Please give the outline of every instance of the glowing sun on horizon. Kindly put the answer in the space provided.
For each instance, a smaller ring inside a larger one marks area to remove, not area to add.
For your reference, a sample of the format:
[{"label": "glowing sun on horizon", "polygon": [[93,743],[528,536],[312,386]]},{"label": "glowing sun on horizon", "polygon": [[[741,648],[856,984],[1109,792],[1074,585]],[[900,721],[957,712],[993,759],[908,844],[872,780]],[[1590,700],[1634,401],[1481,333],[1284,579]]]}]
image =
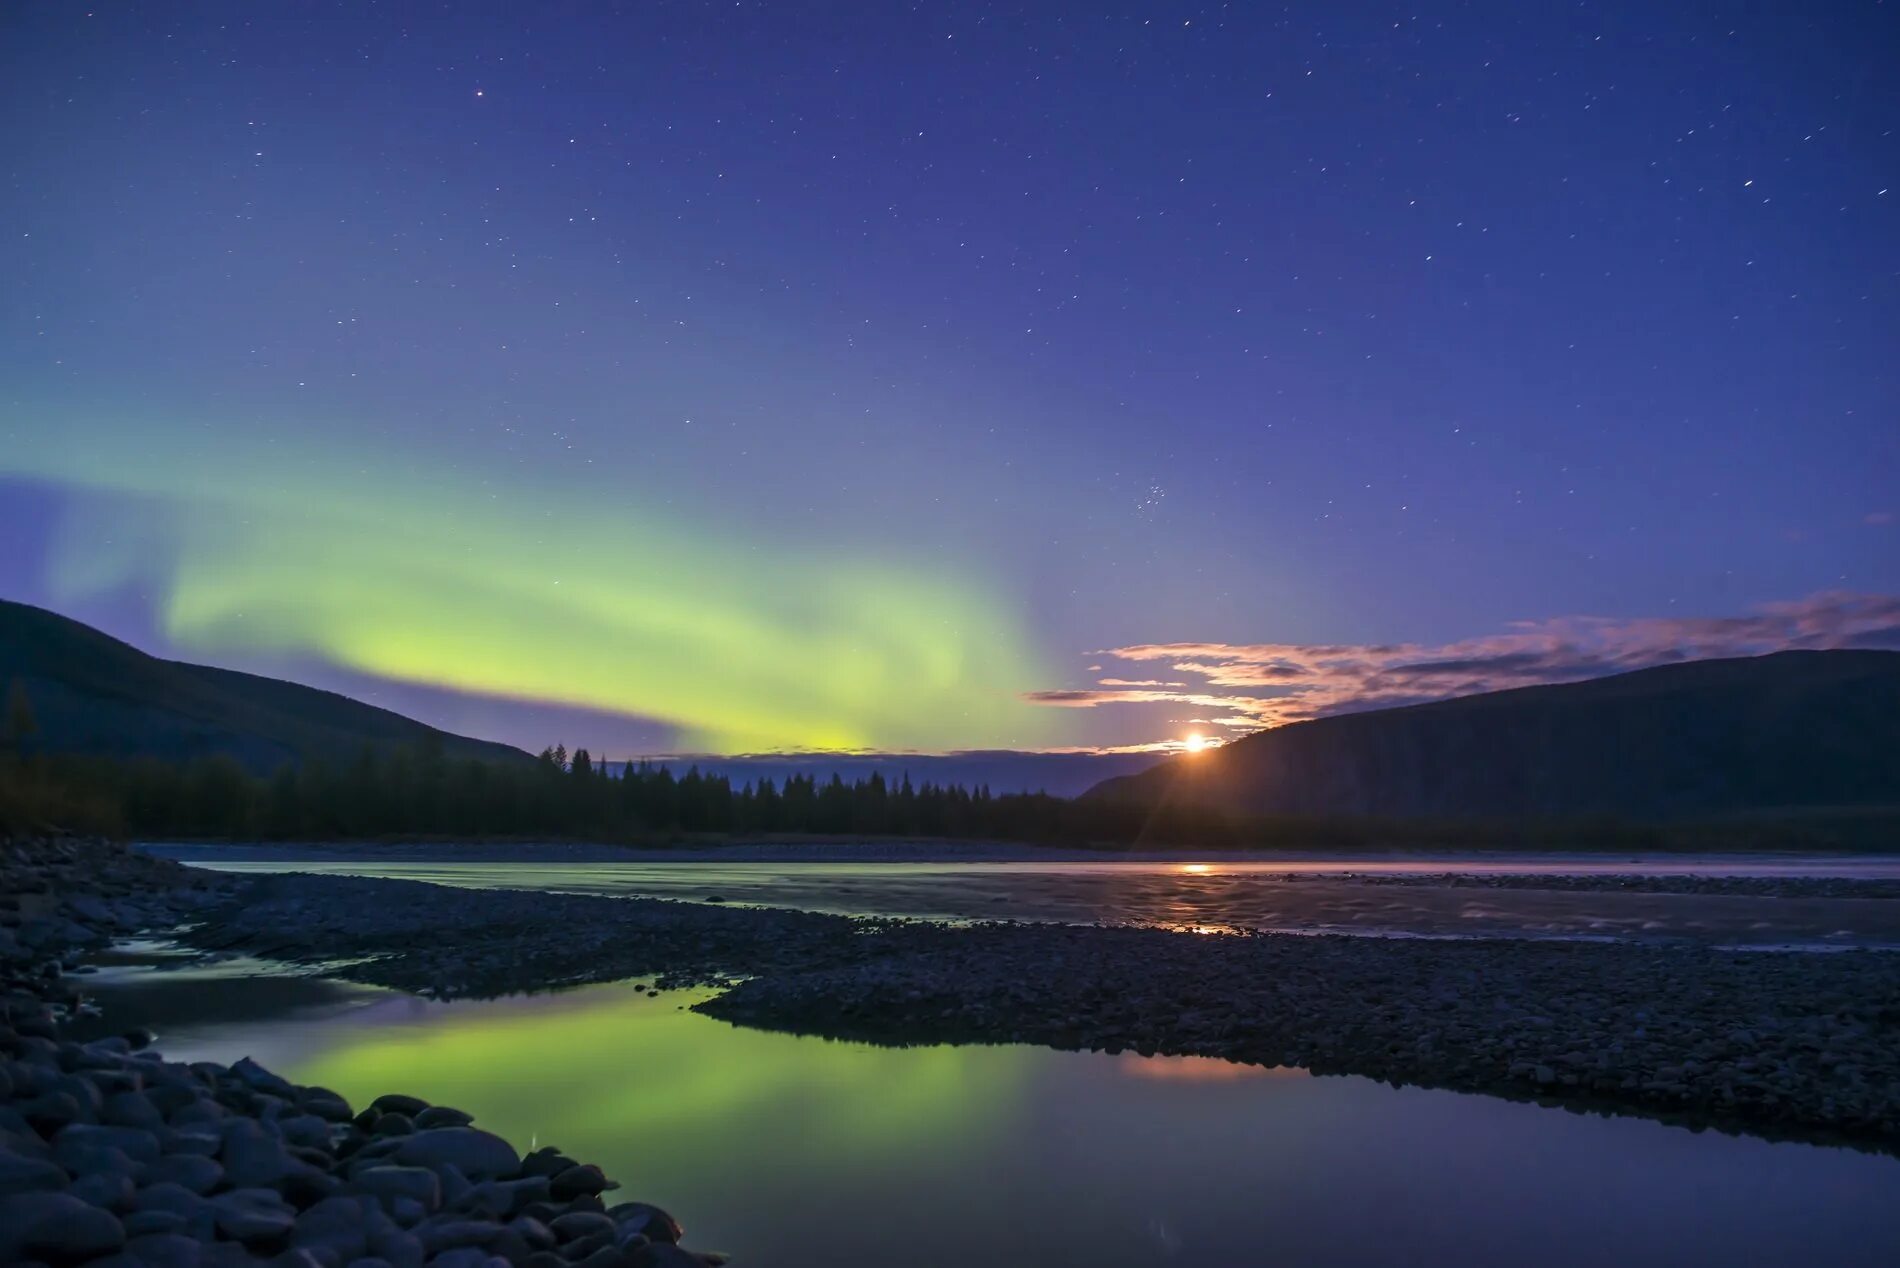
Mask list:
[{"label": "glowing sun on horizon", "polygon": [[1189,753],[1199,753],[1214,745],[1204,734],[1196,732],[1186,736],[1183,742],[1184,750]]}]

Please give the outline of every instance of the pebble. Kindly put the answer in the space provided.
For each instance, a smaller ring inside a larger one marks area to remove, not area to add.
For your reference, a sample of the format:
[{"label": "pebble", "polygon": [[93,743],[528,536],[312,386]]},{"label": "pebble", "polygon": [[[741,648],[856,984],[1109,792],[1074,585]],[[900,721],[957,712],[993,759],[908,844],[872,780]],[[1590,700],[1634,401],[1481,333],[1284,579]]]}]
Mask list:
[{"label": "pebble", "polygon": [[[61,1021],[80,1007],[62,966],[73,950],[152,926],[168,927],[226,886],[99,842],[13,843],[0,850],[0,1263],[114,1268],[345,1268],[494,1268],[496,1264],[571,1268],[554,1249],[593,1229],[617,1268],[632,1261],[616,1242],[624,1229],[601,1211],[598,1193],[613,1185],[601,1172],[545,1147],[523,1158],[505,1139],[471,1126],[472,1115],[401,1093],[379,1097],[358,1116],[334,1090],[298,1086],[246,1056],[230,1065],[167,1063],[151,1051],[152,1035],[139,1031],[83,1045],[61,1038]],[[64,912],[22,918],[19,898],[61,892]]]}]

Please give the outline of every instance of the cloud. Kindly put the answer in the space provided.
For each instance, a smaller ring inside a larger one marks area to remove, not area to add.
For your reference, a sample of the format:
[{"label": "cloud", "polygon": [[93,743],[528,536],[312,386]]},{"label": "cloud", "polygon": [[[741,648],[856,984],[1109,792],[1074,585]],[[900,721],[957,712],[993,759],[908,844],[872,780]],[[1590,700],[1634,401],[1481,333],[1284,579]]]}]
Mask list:
[{"label": "cloud", "polygon": [[1230,698],[1218,695],[1198,695],[1176,691],[1139,689],[1066,689],[1028,692],[1026,698],[1038,704],[1074,708],[1090,708],[1106,704],[1122,704],[1168,702],[1173,701],[1199,704],[1208,707],[1220,708],[1228,705]]},{"label": "cloud", "polygon": [[1097,688],[1029,693],[1035,703],[1081,709],[1121,704],[1186,703],[1223,711],[1209,722],[1233,729],[1259,729],[1331,714],[1407,705],[1507,688],[1572,681],[1691,660],[1754,655],[1789,649],[1900,648],[1900,596],[1826,592],[1795,601],[1769,604],[1740,616],[1621,618],[1574,616],[1516,623],[1499,633],[1442,644],[1273,644],[1178,643],[1132,645],[1095,653],[1105,659],[1132,664],[1166,663],[1171,671],[1197,681],[1192,687],[1143,679],[1103,678]]}]

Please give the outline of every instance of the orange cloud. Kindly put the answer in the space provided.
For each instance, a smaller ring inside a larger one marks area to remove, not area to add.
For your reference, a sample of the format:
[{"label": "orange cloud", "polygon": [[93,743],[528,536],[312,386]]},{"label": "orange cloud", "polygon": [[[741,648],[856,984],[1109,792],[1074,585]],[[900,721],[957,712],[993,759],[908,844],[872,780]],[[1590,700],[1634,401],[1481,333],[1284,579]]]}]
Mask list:
[{"label": "orange cloud", "polygon": [[1824,592],[1738,616],[1622,618],[1575,616],[1516,623],[1503,632],[1444,644],[1233,644],[1196,642],[1131,645],[1095,653],[1107,660],[1138,664],[1161,662],[1197,684],[1106,676],[1095,688],[1030,693],[1029,700],[1059,707],[1090,708],[1108,705],[1178,702],[1223,712],[1207,721],[1231,729],[1257,729],[1342,712],[1412,704],[1514,687],[1573,681],[1690,660],[1753,655],[1783,650],[1858,647],[1900,648],[1900,596]]}]

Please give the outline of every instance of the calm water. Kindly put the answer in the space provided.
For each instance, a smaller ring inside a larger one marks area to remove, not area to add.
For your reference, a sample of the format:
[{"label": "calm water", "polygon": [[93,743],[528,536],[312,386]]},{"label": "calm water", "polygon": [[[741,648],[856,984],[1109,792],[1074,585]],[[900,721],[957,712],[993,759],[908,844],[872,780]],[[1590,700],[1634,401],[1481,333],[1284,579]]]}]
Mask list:
[{"label": "calm water", "polygon": [[742,1030],[681,1010],[692,994],[647,998],[624,983],[501,1001],[444,1004],[309,979],[267,976],[241,963],[210,971],[110,970],[92,981],[114,1028],[152,1020],[170,1057],[227,1061],[249,1054],[298,1081],[331,1085],[356,1102],[399,1089],[464,1108],[518,1144],[555,1143],[624,1181],[623,1195],[661,1202],[683,1220],[696,1247],[732,1251],[742,1265],[802,1268],[989,1263],[1360,1266],[1365,1265],[1893,1265],[1900,1257],[1900,1160],[1838,1149],[1752,1140],[1487,1098],[1190,1059],[1063,1053],[1021,1046],[886,1048]]},{"label": "calm water", "polygon": [[292,852],[281,847],[146,847],[200,865],[237,870],[298,870],[405,878],[449,884],[724,901],[854,915],[1156,924],[1183,929],[1235,928],[1376,935],[1676,939],[1740,946],[1900,946],[1900,900],[1791,898],[1374,884],[1355,878],[1407,872],[1761,875],[1900,879],[1900,859],[1628,859],[1531,857],[1392,861],[1387,859],[1246,863],[743,862],[594,858],[571,862],[559,851],[524,860],[471,849],[475,859],[455,860],[456,848]]}]

